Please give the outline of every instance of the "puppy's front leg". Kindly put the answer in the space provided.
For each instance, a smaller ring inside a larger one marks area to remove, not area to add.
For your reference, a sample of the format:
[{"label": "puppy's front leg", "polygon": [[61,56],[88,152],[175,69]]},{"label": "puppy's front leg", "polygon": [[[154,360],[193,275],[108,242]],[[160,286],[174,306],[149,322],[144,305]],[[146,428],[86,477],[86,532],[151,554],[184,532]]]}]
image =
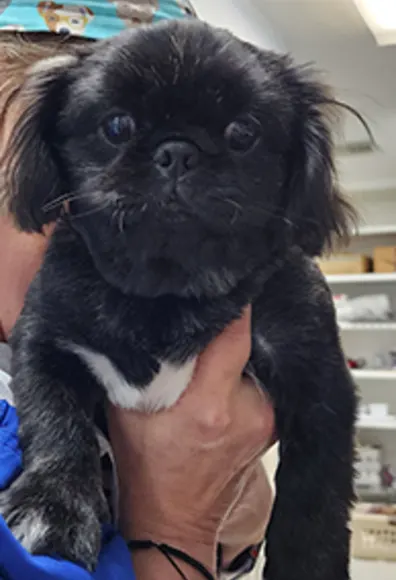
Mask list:
[{"label": "puppy's front leg", "polygon": [[354,497],[353,490],[354,429],[355,397],[353,384],[339,356],[340,364],[332,366],[323,361],[323,373],[320,378],[296,376],[294,382],[290,379],[290,388],[279,384],[275,387],[278,393],[272,392],[277,409],[277,423],[281,446],[280,465],[276,476],[277,496],[267,536],[267,560],[264,576],[265,580],[349,580],[349,511]]},{"label": "puppy's front leg", "polygon": [[59,351],[51,345],[41,344],[16,353],[16,373],[12,385],[20,422],[20,439],[23,451],[24,471],[8,490],[0,495],[0,510],[14,534],[27,550],[35,554],[54,554],[93,569],[96,563],[100,547],[101,531],[100,523],[106,518],[106,507],[101,484],[99,453],[93,425],[89,412],[93,384],[92,379],[73,355]]}]

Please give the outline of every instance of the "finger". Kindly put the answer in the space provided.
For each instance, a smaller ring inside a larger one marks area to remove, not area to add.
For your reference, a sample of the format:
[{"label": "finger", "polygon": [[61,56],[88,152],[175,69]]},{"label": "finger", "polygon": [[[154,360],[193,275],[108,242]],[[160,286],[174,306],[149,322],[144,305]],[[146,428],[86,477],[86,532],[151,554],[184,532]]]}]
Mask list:
[{"label": "finger", "polygon": [[[264,424],[264,435],[267,441],[266,448],[267,450],[277,441],[276,424],[276,416],[273,402],[268,392],[258,383],[256,379],[246,376],[241,381],[242,387],[246,389],[247,392],[244,398],[247,406],[246,413],[250,416],[257,419],[257,430],[261,430]],[[251,423],[254,428],[256,423]]]},{"label": "finger", "polygon": [[[234,416],[234,421],[242,433],[244,432],[251,448],[252,455],[259,455],[269,448],[273,443],[275,436],[275,414],[273,406],[267,394],[250,379],[246,378],[239,382],[239,387],[234,394],[234,405],[237,409],[237,413]],[[248,453],[249,459],[253,458]]]},{"label": "finger", "polygon": [[238,381],[249,359],[251,351],[251,308],[249,305],[244,311],[242,317],[232,322],[205,350],[199,357],[198,362],[194,376],[193,382],[200,385],[200,389],[212,391],[214,387],[223,393],[225,389],[229,389],[234,387],[233,380]]}]

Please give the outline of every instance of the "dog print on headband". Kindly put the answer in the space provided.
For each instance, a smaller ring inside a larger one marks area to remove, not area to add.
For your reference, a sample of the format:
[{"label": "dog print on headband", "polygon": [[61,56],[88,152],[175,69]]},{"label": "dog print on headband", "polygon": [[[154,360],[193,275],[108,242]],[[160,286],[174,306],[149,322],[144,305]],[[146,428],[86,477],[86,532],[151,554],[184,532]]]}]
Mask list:
[{"label": "dog print on headband", "polygon": [[11,0],[0,0],[0,14],[2,14],[7,8],[10,4]]},{"label": "dog print on headband", "polygon": [[160,6],[158,0],[107,0],[115,6],[118,18],[119,18],[125,23],[127,27],[134,27],[143,24],[149,24],[153,22],[154,16]]},{"label": "dog print on headband", "polygon": [[38,12],[45,22],[50,32],[78,35],[83,35],[88,24],[94,17],[94,13],[89,7],[78,5],[57,4],[56,2],[46,0],[39,2],[37,8]]},{"label": "dog print on headband", "polygon": [[66,0],[66,4],[53,0],[22,0],[26,9],[21,10],[20,0],[0,0],[0,30],[61,33],[95,39],[105,39],[115,36],[127,28],[133,28],[163,20],[197,17],[189,0]]},{"label": "dog print on headband", "polygon": [[191,3],[187,0],[177,0],[178,5],[184,13],[188,16],[196,17],[197,15]]}]

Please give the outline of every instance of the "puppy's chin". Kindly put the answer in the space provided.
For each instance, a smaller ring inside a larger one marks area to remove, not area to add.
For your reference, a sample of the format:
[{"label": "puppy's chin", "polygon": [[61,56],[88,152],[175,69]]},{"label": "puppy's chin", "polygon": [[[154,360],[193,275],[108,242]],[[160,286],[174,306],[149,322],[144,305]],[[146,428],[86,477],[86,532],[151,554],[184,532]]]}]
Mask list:
[{"label": "puppy's chin", "polygon": [[245,273],[228,270],[224,267],[215,267],[203,264],[200,268],[197,262],[194,266],[189,260],[184,266],[177,264],[173,261],[161,257],[153,258],[147,260],[135,259],[125,254],[119,255],[117,260],[109,259],[109,254],[97,248],[90,252],[96,268],[107,283],[121,291],[123,294],[139,296],[143,298],[156,298],[167,295],[171,295],[183,298],[212,298],[227,294],[234,288]]},{"label": "puppy's chin", "polygon": [[238,282],[234,274],[224,270],[208,270],[203,267],[201,271],[193,273],[186,271],[174,264],[159,259],[153,263],[143,264],[139,266],[135,264],[128,277],[124,277],[113,268],[106,268],[102,261],[101,268],[102,274],[106,281],[121,290],[124,294],[139,296],[143,298],[156,298],[168,295],[183,298],[212,298],[228,294]]},{"label": "puppy's chin", "polygon": [[179,220],[168,217],[162,222],[147,215],[139,215],[134,224],[125,220],[125,224],[121,229],[112,208],[95,211],[83,211],[80,206],[77,214],[70,217],[70,223],[83,241],[90,255],[96,269],[106,282],[126,295],[132,294],[148,298],[170,295],[182,297],[214,297],[227,294],[248,274],[252,267],[252,263],[246,260],[247,252],[238,246],[237,237],[218,232],[209,233],[197,220],[185,218]]}]

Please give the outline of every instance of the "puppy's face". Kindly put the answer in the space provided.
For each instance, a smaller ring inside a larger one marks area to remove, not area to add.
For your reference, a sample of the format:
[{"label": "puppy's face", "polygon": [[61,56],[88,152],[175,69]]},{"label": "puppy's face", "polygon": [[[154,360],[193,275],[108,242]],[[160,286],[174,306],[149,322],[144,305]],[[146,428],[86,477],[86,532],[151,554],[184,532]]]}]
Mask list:
[{"label": "puppy's face", "polygon": [[47,61],[32,70],[24,91],[34,102],[13,135],[8,173],[13,185],[12,209],[22,229],[40,230],[43,224],[56,217],[64,199],[69,200],[70,222],[83,238],[101,275],[123,291],[150,296],[166,293],[185,295],[213,295],[227,292],[254,268],[265,264],[275,252],[279,254],[295,243],[311,254],[319,253],[333,234],[342,232],[346,223],[342,201],[334,186],[330,135],[321,109],[327,98],[324,90],[286,58],[258,50],[225,32],[197,22],[172,22],[130,32],[95,47],[92,53]]}]

